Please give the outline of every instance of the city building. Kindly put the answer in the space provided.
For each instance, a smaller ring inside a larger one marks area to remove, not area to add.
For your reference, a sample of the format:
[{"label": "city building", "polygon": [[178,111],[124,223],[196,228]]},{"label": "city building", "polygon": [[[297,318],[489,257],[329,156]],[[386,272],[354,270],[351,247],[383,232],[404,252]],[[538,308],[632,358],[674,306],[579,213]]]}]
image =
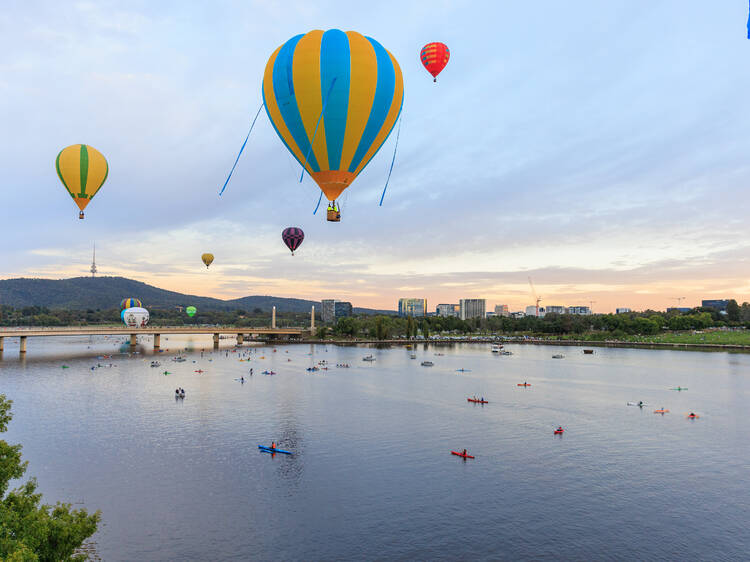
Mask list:
[{"label": "city building", "polygon": [[501,305],[496,305],[494,310],[496,316],[509,316],[510,314],[508,305],[503,304]]},{"label": "city building", "polygon": [[665,312],[669,313],[671,311],[676,311],[681,313],[685,313],[693,311],[692,310],[692,308],[688,307],[668,307]]},{"label": "city building", "polygon": [[572,306],[568,308],[568,314],[581,315],[590,315],[592,314],[591,310],[589,306]]},{"label": "city building", "polygon": [[462,321],[470,318],[484,318],[486,311],[486,299],[460,299],[459,304],[459,316]]},{"label": "city building", "polygon": [[549,305],[545,307],[545,314],[553,314],[551,313],[560,314],[566,314],[568,309],[564,306],[553,305]]},{"label": "city building", "polygon": [[624,307],[618,307],[620,308],[616,308],[616,314],[621,314],[628,313],[632,312],[630,308]]},{"label": "city building", "polygon": [[323,322],[328,323],[335,322],[338,318],[351,316],[353,312],[353,308],[350,302],[344,301],[340,301],[333,299],[325,299],[321,301],[321,315]]},{"label": "city building", "polygon": [[427,303],[426,299],[414,298],[400,298],[398,304],[398,315],[403,317],[406,316],[419,316],[423,317],[426,315]]},{"label": "city building", "polygon": [[526,313],[522,311],[518,311],[516,312],[512,312],[510,313],[510,317],[517,319],[522,318],[526,316]]},{"label": "city building", "polygon": [[713,308],[717,310],[722,313],[726,313],[728,304],[729,304],[729,299],[710,299],[708,300],[702,300],[701,305],[702,307]]},{"label": "city building", "polygon": [[436,308],[436,315],[443,317],[459,317],[460,311],[460,306],[457,304],[438,304]]},{"label": "city building", "polygon": [[545,308],[540,306],[538,309],[538,315],[537,313],[537,309],[536,305],[526,306],[525,312],[525,316],[533,316],[544,317],[545,313]]}]

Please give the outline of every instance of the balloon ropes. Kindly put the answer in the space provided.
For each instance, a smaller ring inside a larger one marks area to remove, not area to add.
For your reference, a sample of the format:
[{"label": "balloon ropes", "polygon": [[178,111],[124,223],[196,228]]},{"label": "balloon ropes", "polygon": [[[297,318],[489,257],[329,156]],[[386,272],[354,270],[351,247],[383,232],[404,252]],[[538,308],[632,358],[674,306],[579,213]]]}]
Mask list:
[{"label": "balloon ropes", "polygon": [[282,235],[282,239],[293,255],[295,250],[300,246],[304,239],[304,233],[302,229],[297,227],[288,227],[283,230]]},{"label": "balloon ropes", "polygon": [[336,200],[373,158],[388,137],[400,115],[404,96],[403,78],[397,60],[377,41],[353,31],[344,32],[336,29],[326,31],[316,30],[292,38],[278,48],[268,60],[263,80],[263,99],[267,114],[284,145],[317,184],[329,202],[327,220],[335,222],[341,219]]},{"label": "balloon ropes", "polygon": [[201,259],[206,266],[208,268],[214,260],[214,257],[212,253],[206,253],[202,254]]},{"label": "balloon ropes", "polygon": [[420,58],[422,63],[426,69],[433,77],[435,83],[438,76],[446,66],[450,58],[450,52],[448,48],[445,44],[438,42],[433,42],[426,45],[421,49]]},{"label": "balloon ropes", "polygon": [[80,209],[79,219],[84,219],[84,211],[90,200],[94,197],[106,180],[108,175],[108,163],[102,154],[92,147],[84,144],[76,144],[67,147],[60,152],[56,159],[56,169],[58,176],[64,187]]}]

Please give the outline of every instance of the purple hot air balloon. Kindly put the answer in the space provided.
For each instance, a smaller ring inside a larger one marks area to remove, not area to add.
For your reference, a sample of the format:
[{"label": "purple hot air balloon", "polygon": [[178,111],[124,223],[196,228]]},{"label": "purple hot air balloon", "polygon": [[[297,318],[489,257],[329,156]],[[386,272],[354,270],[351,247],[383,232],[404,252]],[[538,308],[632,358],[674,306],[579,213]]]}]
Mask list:
[{"label": "purple hot air balloon", "polygon": [[282,233],[282,239],[286,245],[291,251],[293,256],[295,250],[300,246],[304,239],[304,233],[302,229],[297,227],[289,227],[284,229]]}]

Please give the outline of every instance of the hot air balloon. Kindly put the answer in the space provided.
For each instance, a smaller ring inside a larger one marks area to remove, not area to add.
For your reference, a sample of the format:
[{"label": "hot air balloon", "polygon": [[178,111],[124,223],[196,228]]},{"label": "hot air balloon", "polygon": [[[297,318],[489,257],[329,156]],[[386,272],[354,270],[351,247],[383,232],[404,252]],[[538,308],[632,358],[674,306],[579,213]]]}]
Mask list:
[{"label": "hot air balloon", "polygon": [[203,262],[206,266],[208,268],[214,260],[214,258],[213,254],[209,253],[206,253],[202,254],[201,258]]},{"label": "hot air balloon", "polygon": [[344,32],[334,29],[326,31],[316,30],[292,38],[275,50],[267,62],[262,87],[264,104],[270,120],[285,146],[316,182],[331,203],[327,220],[338,221],[340,216],[335,201],[371,160],[388,137],[401,112],[404,92],[402,73],[396,59],[375,40],[353,31]]},{"label": "hot air balloon", "polygon": [[121,317],[126,326],[132,328],[141,328],[146,326],[149,320],[149,313],[145,308],[139,307],[132,307],[126,309],[121,312]]},{"label": "hot air balloon", "polygon": [[435,83],[437,75],[446,67],[450,57],[450,52],[448,48],[445,44],[438,42],[433,42],[426,45],[422,48],[420,56],[422,64],[433,77]]},{"label": "hot air balloon", "polygon": [[304,239],[304,233],[301,228],[293,227],[289,227],[284,229],[282,233],[282,239],[294,256],[294,251],[300,246]]},{"label": "hot air balloon", "polygon": [[192,318],[196,313],[197,311],[196,307],[192,306],[188,306],[186,309],[186,314],[190,317]]},{"label": "hot air balloon", "polygon": [[142,307],[142,303],[140,300],[133,298],[125,298],[120,303],[120,309],[123,310],[127,308],[136,307]]},{"label": "hot air balloon", "polygon": [[79,219],[83,219],[85,208],[106,180],[108,173],[108,163],[101,153],[92,147],[84,144],[75,144],[63,149],[56,158],[56,168],[59,179],[80,209]]}]

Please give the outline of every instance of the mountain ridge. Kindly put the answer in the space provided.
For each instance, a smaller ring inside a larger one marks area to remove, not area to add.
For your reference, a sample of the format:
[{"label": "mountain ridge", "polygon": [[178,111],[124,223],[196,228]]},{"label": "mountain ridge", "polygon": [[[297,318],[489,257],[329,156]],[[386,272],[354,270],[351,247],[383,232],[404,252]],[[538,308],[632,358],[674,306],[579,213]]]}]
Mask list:
[{"label": "mountain ridge", "polygon": [[[222,310],[226,311],[240,309],[251,311],[257,308],[269,313],[272,307],[276,306],[277,312],[308,312],[314,304],[320,311],[321,301],[265,295],[253,295],[227,300],[181,293],[164,289],[139,281],[117,276],[104,276],[102,277],[77,277],[64,279],[18,278],[0,280],[0,304],[21,308],[31,306],[40,306],[52,309],[99,309],[103,310],[118,307],[121,299],[131,297],[141,300],[146,308],[167,308],[192,305],[203,310]],[[367,314],[394,314],[394,311],[355,307],[353,312]]]}]

